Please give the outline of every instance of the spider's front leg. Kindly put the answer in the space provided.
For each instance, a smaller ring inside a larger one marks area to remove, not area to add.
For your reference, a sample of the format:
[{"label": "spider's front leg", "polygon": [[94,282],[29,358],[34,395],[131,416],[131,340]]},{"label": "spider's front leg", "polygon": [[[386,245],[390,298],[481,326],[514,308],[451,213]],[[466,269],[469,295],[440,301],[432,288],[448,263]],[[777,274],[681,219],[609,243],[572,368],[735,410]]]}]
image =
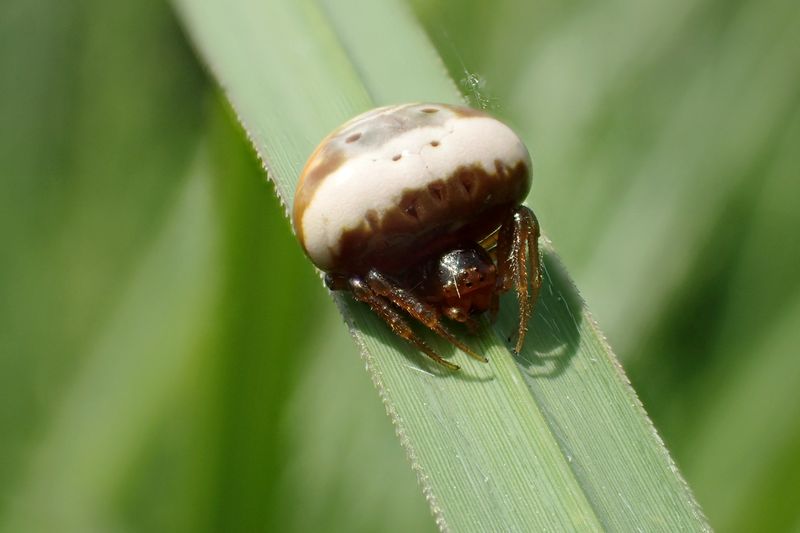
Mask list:
[{"label": "spider's front leg", "polygon": [[538,242],[540,233],[538,221],[532,211],[524,206],[516,206],[504,221],[499,232],[497,247],[498,277],[498,291],[505,292],[512,289],[516,289],[519,305],[519,323],[515,352],[519,353],[523,346],[533,308],[538,296],[542,281]]},{"label": "spider's front leg", "polygon": [[367,275],[367,283],[374,292],[388,299],[398,307],[440,336],[448,341],[475,359],[484,362],[489,362],[486,358],[478,354],[452,334],[441,322],[441,316],[437,308],[421,299],[411,292],[403,288],[373,268]]},{"label": "spider's front leg", "polygon": [[325,283],[332,290],[350,290],[356,300],[366,303],[374,313],[384,321],[396,335],[406,340],[439,364],[451,370],[458,370],[460,367],[444,359],[415,334],[410,326],[388,299],[374,292],[362,277],[356,276],[348,278],[326,274]]}]

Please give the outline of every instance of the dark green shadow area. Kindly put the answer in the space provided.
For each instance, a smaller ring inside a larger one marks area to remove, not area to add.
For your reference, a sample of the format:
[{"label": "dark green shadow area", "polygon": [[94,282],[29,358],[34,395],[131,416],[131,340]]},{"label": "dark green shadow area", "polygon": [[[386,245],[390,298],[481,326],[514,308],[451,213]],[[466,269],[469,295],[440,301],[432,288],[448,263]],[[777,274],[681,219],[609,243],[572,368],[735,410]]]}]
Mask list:
[{"label": "dark green shadow area", "polygon": [[[582,300],[559,258],[552,250],[545,248],[542,252],[542,273],[543,281],[539,296],[535,306],[525,344],[516,359],[526,375],[537,377],[554,377],[563,373],[576,353],[580,341],[579,329],[582,319]],[[497,323],[494,328],[497,336],[510,351],[515,341],[518,327],[518,315],[516,295],[504,295]]]},{"label": "dark green shadow area", "polygon": [[0,9],[0,183],[0,352],[0,516],[17,491],[26,463],[75,377],[125,291],[142,258],[170,215],[185,182],[203,119],[202,96],[208,87],[164,2],[111,3],[93,0],[75,3],[9,0]]}]

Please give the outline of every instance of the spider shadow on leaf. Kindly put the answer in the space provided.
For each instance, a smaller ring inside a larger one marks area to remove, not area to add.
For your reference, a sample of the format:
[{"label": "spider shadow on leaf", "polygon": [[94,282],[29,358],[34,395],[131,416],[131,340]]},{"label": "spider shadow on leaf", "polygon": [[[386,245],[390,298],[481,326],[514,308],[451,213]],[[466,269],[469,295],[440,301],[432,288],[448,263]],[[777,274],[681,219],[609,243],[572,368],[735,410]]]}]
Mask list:
[{"label": "spider shadow on leaf", "polygon": [[[576,353],[580,338],[578,330],[582,319],[582,300],[557,255],[548,247],[543,247],[542,258],[542,269],[543,283],[529,327],[523,350],[513,357],[530,377],[555,377],[563,373]],[[438,377],[450,376],[469,381],[486,381],[494,379],[491,369],[481,370],[481,364],[474,364],[461,350],[409,319],[410,324],[421,338],[448,361],[461,366],[459,371],[449,370],[427,357],[412,345],[399,338],[377,317],[362,304],[353,300],[349,295],[341,294],[336,296],[340,306],[348,309],[357,330],[388,345],[396,347],[411,366],[422,372]],[[518,324],[518,307],[515,294],[507,294],[502,297],[500,312],[494,325],[483,324],[483,328],[474,335],[469,334],[466,328],[459,324],[448,323],[448,328],[472,347],[478,349],[494,345],[510,350],[515,341]]]},{"label": "spider shadow on leaf", "polygon": [[[418,336],[448,362],[459,366],[459,370],[451,370],[441,365],[427,356],[413,345],[393,333],[388,326],[362,303],[355,301],[348,293],[333,293],[335,300],[351,330],[365,335],[399,351],[406,360],[406,366],[423,373],[436,377],[454,377],[463,380],[481,382],[494,379],[489,368],[482,369],[483,364],[472,359],[458,348],[444,339],[438,337],[422,325],[407,317],[408,322]],[[460,325],[448,322],[447,326],[449,330],[473,348],[477,348],[475,341],[476,336],[468,334],[467,329]]]},{"label": "spider shadow on leaf", "polygon": [[[542,250],[542,273],[543,281],[539,296],[534,308],[525,343],[521,352],[515,355],[515,359],[528,375],[535,377],[555,377],[564,372],[577,352],[580,340],[579,329],[582,315],[583,302],[559,258],[549,247],[545,246]],[[501,310],[494,328],[496,334],[510,350],[516,337],[517,321],[517,303],[514,294],[504,295],[501,304]]]}]

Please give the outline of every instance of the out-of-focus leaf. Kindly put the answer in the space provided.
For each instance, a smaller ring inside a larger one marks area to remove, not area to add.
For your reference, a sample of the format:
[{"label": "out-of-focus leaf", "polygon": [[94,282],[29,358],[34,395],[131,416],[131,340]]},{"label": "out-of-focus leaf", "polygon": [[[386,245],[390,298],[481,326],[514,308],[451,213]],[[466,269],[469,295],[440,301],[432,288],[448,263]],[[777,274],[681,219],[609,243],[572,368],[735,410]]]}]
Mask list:
[{"label": "out-of-focus leaf", "polygon": [[[523,115],[536,162],[534,205],[622,356],[648,407],[714,523],[724,530],[789,529],[798,519],[795,493],[785,489],[797,476],[797,430],[786,409],[769,407],[797,405],[797,393],[781,379],[797,374],[789,339],[798,291],[798,223],[798,110],[797,26],[800,21],[798,5],[783,1],[731,3],[703,0],[671,2],[624,2],[613,4],[502,1],[487,3],[442,1],[415,3],[453,72],[471,71],[483,76],[498,99],[498,111],[516,119]],[[481,31],[488,44],[473,37]]]},{"label": "out-of-focus leaf", "polygon": [[[440,526],[460,530],[552,528],[706,528],[703,519],[617,365],[550,248],[545,247],[546,283],[526,349],[517,360],[511,356],[504,338],[513,325],[514,302],[506,300],[497,326],[474,341],[492,362],[488,366],[466,363],[460,374],[448,375],[428,366],[362,307],[340,298],[375,383],[392,418]],[[365,7],[354,2],[236,2],[221,6],[190,0],[175,2],[196,45],[225,90],[284,201],[289,202],[302,164],[316,142],[343,120],[374,105],[401,100],[459,101],[431,47],[402,7],[390,1]],[[391,37],[391,45],[375,46],[374,41]]]},{"label": "out-of-focus leaf", "polygon": [[44,1],[11,0],[0,5],[0,167],[0,240],[3,244],[0,272],[0,423],[0,508],[16,494],[16,482],[23,477],[29,455],[50,423],[54,409],[83,364],[126,288],[143,255],[170,215],[195,152],[202,115],[204,83],[164,4],[155,0],[121,5],[90,1],[78,5]]},{"label": "out-of-focus leaf", "polygon": [[118,488],[123,473],[154,422],[195,362],[211,325],[210,305],[219,290],[218,268],[213,263],[217,231],[211,209],[211,192],[209,178],[197,172],[188,183],[170,220],[136,272],[102,332],[90,347],[82,367],[66,391],[58,409],[52,411],[48,430],[41,443],[31,450],[32,457],[2,526],[4,531],[64,531],[101,530],[109,527],[106,516],[97,513],[108,508],[110,498]]}]

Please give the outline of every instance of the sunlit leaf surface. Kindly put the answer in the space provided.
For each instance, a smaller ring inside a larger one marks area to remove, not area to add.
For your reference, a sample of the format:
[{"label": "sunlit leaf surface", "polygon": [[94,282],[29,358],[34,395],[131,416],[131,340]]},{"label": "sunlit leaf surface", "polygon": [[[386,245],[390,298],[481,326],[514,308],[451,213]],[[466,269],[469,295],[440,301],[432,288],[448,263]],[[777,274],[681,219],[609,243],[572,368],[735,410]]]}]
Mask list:
[{"label": "sunlit leaf surface", "polygon": [[[468,100],[510,122],[526,139],[534,158],[534,187],[529,201],[618,354],[712,524],[722,532],[787,531],[799,528],[798,346],[800,151],[799,4],[788,0],[563,2],[556,0],[411,0],[413,17],[403,3],[313,0],[233,2],[218,7],[187,0],[173,6],[160,0],[107,1],[5,0],[0,9],[0,531],[242,531],[434,531],[427,495],[441,524],[454,530],[549,529],[675,530],[704,527],[658,444],[548,243],[547,284],[525,356],[514,362],[504,347],[515,316],[513,296],[505,300],[499,323],[473,342],[493,358],[483,366],[439,345],[465,371],[451,377],[394,339],[370,316],[340,300],[397,424],[393,429],[339,313],[292,236],[282,208],[235,116],[243,120],[285,201],[290,201],[297,169],[323,134],[351,115],[376,104],[408,100]],[[410,454],[423,482],[421,491],[405,456]]]},{"label": "sunlit leaf surface", "polygon": [[[436,369],[399,341],[365,309],[346,298],[339,299],[375,383],[410,458],[440,527],[461,530],[511,529],[705,528],[701,515],[551,248],[545,247],[546,283],[526,350],[514,359],[505,340],[514,323],[514,301],[505,301],[498,324],[473,341],[492,361],[488,366],[465,361],[461,373],[453,374]],[[461,100],[429,44],[405,8],[390,2],[364,9],[356,3],[238,3],[223,7],[185,0],[176,3],[198,49],[225,90],[284,201],[290,203],[297,175],[316,142],[341,121],[376,104],[420,100],[453,102]],[[415,60],[405,61],[368,44],[380,38],[392,38],[393,49]]]}]

